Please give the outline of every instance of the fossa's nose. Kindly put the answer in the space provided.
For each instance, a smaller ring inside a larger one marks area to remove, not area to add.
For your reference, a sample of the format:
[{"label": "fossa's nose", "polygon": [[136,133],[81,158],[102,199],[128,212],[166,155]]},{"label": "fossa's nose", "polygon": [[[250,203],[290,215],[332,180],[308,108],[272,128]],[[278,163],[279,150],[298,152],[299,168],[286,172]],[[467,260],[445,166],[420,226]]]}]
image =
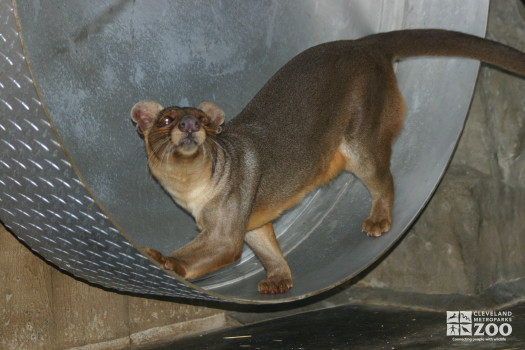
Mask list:
[{"label": "fossa's nose", "polygon": [[201,127],[201,125],[199,121],[196,117],[191,115],[188,115],[183,117],[180,121],[178,125],[179,130],[183,132],[188,132],[190,133],[199,131]]}]

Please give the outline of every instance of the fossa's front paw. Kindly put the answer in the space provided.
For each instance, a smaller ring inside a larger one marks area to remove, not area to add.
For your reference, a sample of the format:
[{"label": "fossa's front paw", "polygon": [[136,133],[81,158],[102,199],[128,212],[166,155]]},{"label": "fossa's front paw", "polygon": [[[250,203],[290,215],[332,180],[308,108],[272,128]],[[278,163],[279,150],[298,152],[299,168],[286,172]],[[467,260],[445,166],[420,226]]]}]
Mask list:
[{"label": "fossa's front paw", "polygon": [[267,294],[281,294],[287,292],[293,285],[291,278],[269,278],[271,279],[266,279],[259,282],[258,289],[260,293]]},{"label": "fossa's front paw", "polygon": [[144,251],[147,254],[153,259],[163,266],[164,269],[174,271],[178,275],[182,277],[186,277],[186,270],[180,261],[173,257],[165,256],[160,252],[154,249],[149,248],[145,248]]},{"label": "fossa's front paw", "polygon": [[389,231],[391,227],[391,220],[383,218],[384,219],[378,219],[369,217],[363,224],[362,231],[366,233],[370,237],[378,237],[385,233]]},{"label": "fossa's front paw", "polygon": [[162,264],[164,264],[165,259],[161,252],[158,251],[154,249],[148,248],[143,248],[143,252],[148,255],[153,259],[159,263]]}]

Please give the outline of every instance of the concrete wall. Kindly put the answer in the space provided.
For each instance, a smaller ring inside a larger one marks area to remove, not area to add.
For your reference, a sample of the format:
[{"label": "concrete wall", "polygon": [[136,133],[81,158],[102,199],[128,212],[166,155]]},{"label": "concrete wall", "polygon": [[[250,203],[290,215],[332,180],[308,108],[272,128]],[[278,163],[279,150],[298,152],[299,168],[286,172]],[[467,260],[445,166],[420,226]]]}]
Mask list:
[{"label": "concrete wall", "polygon": [[78,281],[48,265],[19,242],[0,225],[0,350],[61,349],[127,349],[193,333],[226,326],[227,322],[225,311],[216,309],[127,296],[103,290]]}]

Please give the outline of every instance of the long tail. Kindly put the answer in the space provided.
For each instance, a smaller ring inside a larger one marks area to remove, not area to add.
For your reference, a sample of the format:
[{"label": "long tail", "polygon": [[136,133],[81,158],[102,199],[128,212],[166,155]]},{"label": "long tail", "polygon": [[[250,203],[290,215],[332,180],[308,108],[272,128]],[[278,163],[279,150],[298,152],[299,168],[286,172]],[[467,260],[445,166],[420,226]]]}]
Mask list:
[{"label": "long tail", "polygon": [[525,53],[500,43],[486,39],[463,33],[451,31],[435,29],[422,29],[420,30],[403,30],[377,34],[366,37],[362,39],[376,45],[393,60],[416,56],[439,56],[462,57],[476,59],[489,64],[497,66],[525,77]]}]

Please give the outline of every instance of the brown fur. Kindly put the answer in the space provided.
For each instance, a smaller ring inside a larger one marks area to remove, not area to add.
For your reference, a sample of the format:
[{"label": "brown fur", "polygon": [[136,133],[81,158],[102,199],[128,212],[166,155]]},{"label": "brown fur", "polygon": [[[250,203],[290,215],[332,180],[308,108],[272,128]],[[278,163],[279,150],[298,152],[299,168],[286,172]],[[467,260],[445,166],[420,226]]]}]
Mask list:
[{"label": "brown fur", "polygon": [[315,177],[312,182],[306,183],[303,188],[298,189],[290,198],[285,198],[284,202],[274,202],[269,205],[262,207],[255,207],[250,216],[247,227],[247,230],[252,230],[272,221],[279,217],[281,213],[299,203],[303,198],[307,194],[315,188],[323,185],[327,183],[345,169],[346,161],[343,155],[338,151],[336,151],[326,168]]},{"label": "brown fur", "polygon": [[262,293],[283,293],[292,286],[291,273],[277,242],[272,223],[282,212],[295,205],[311,190],[326,183],[344,170],[353,172],[365,183],[372,197],[371,213],[362,226],[367,235],[377,237],[391,228],[394,193],[390,162],[393,141],[401,129],[406,108],[398,88],[392,65],[392,60],[410,56],[432,55],[470,57],[496,65],[525,76],[525,54],[498,43],[460,33],[437,30],[408,30],[374,35],[358,40],[326,43],[307,50],[295,57],[273,76],[241,113],[221,130],[224,114],[214,103],[206,102],[195,108],[163,107],[152,101],[141,101],[132,108],[131,116],[144,136],[151,172],[174,199],[194,216],[201,233],[190,243],[167,256],[151,249],[145,250],[154,260],[183,277],[194,278],[234,262],[240,257],[244,240],[248,243],[260,259],[267,272],[267,278],[258,285]]}]

